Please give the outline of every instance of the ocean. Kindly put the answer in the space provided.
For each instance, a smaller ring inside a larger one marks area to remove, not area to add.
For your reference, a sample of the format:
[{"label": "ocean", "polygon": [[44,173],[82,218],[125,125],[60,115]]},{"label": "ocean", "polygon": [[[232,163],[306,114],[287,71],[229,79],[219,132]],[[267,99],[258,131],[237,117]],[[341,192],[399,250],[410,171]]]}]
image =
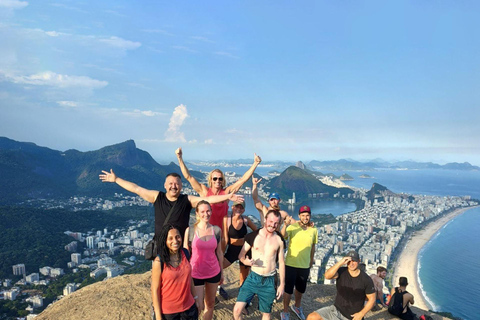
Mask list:
[{"label": "ocean", "polygon": [[[473,208],[451,220],[424,246],[419,255],[419,275],[421,290],[434,311],[446,311],[464,319],[480,319],[478,303],[480,299],[480,269],[480,238],[478,234],[480,227],[480,208]],[[351,186],[369,189],[374,182],[384,185],[392,191],[415,194],[449,196],[447,195],[462,196],[469,195],[473,198],[480,199],[480,171],[434,170],[380,170],[382,171],[358,172],[346,172],[356,180],[345,182]],[[363,174],[367,174],[373,177],[372,179],[363,179],[358,177]]]},{"label": "ocean", "polygon": [[[480,229],[480,208],[474,208],[455,218],[443,227],[422,249],[419,256],[419,277],[423,293],[429,303],[435,311],[447,311],[458,317],[469,320],[480,319],[478,312],[478,302],[480,298],[480,269],[480,239],[477,235]],[[397,193],[449,196],[464,196],[469,195],[473,198],[480,199],[480,171],[442,170],[377,170],[375,171],[354,171],[332,172],[337,175],[347,173],[355,179],[344,183],[354,187],[370,189],[374,183],[378,183]],[[331,213],[335,216],[355,210],[355,204],[338,201],[324,201],[312,200],[305,204],[311,206],[313,213]],[[254,208],[251,197],[246,197],[247,213],[259,217]],[[298,209],[282,205],[282,208],[295,216]],[[263,176],[273,169],[258,168],[257,173]],[[227,169],[241,173],[245,172],[246,168]],[[373,178],[363,179],[358,176],[367,174]],[[204,167],[205,172],[210,170]]]}]

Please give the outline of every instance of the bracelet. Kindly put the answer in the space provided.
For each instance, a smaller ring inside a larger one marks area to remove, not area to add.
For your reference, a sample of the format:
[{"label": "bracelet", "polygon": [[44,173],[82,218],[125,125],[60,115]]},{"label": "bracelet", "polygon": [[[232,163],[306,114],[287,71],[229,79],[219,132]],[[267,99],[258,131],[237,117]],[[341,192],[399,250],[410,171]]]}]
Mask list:
[{"label": "bracelet", "polygon": [[198,294],[197,296],[192,297],[196,300],[198,298]]}]

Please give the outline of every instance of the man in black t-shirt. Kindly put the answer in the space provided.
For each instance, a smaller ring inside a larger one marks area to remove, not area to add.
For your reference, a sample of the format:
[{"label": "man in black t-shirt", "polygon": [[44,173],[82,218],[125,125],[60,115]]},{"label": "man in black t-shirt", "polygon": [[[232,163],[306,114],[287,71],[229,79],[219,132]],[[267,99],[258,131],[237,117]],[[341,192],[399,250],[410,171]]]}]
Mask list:
[{"label": "man in black t-shirt", "polygon": [[166,176],[164,187],[166,192],[154,190],[149,190],[116,176],[111,168],[110,172],[104,171],[98,176],[102,182],[114,182],[126,190],[136,194],[145,200],[153,204],[155,209],[155,235],[158,236],[168,214],[171,208],[175,205],[174,210],[171,215],[168,222],[179,228],[180,234],[183,235],[189,224],[190,210],[196,206],[199,201],[204,200],[210,203],[216,203],[228,200],[237,201],[243,201],[243,196],[232,194],[221,195],[206,197],[200,197],[181,194],[182,184],[180,175],[176,173],[171,173]]},{"label": "man in black t-shirt", "polygon": [[[337,294],[334,305],[319,309],[309,315],[306,320],[317,320],[326,319],[324,320],[339,319],[344,320],[348,319],[359,320],[363,319],[366,313],[371,310],[375,303],[376,293],[372,279],[364,272],[358,268],[360,260],[358,253],[355,251],[350,251],[346,256],[325,272],[325,279],[336,279]],[[344,267],[345,263],[348,267]],[[367,298],[367,303],[364,302]]]}]

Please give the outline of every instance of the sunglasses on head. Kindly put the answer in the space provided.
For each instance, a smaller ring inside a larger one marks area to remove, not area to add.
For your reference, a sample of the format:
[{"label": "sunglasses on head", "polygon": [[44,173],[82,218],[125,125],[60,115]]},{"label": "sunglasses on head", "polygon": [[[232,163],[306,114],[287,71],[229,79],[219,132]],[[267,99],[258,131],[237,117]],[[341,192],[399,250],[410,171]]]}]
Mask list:
[{"label": "sunglasses on head", "polygon": [[212,180],[214,181],[218,181],[216,180],[220,181],[223,181],[223,178],[221,177],[213,177]]}]

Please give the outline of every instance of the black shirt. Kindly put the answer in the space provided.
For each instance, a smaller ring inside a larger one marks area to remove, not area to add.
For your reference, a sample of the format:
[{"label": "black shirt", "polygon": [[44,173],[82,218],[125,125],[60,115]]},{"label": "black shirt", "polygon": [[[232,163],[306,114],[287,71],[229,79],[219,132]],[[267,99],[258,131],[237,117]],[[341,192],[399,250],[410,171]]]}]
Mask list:
[{"label": "black shirt", "polygon": [[165,193],[160,191],[154,203],[155,215],[155,237],[158,238],[166,218],[170,210],[175,203],[175,207],[167,223],[171,224],[178,228],[183,239],[186,229],[189,225],[190,213],[192,209],[191,203],[188,199],[188,195],[181,194],[176,201],[169,201],[166,197]]},{"label": "black shirt", "polygon": [[338,277],[336,280],[337,296],[336,294],[335,306],[341,314],[350,319],[352,319],[351,315],[355,314],[363,309],[366,297],[367,294],[376,293],[372,279],[364,272],[360,270],[360,274],[356,277],[352,277],[348,271],[348,267],[341,267],[338,271]]}]

